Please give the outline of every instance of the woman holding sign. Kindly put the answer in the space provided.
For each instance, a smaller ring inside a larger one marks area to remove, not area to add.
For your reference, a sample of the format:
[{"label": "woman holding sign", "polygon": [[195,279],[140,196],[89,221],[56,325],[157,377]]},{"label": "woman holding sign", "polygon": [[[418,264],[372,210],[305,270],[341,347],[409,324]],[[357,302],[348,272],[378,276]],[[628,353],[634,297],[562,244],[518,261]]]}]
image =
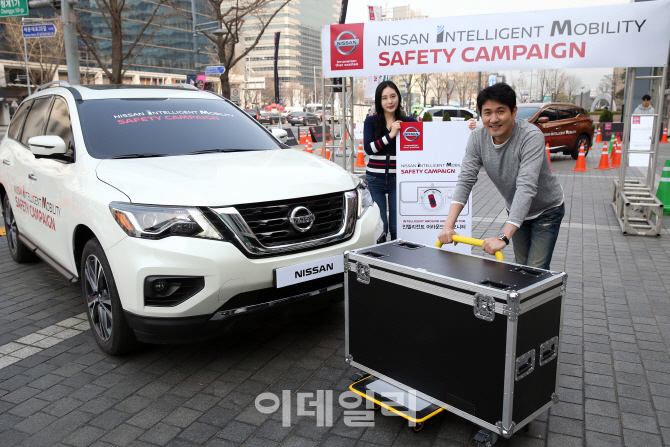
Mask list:
[{"label": "woman holding sign", "polygon": [[[395,240],[397,236],[396,215],[396,137],[400,129],[400,122],[417,122],[414,118],[405,115],[401,106],[401,97],[397,87],[392,81],[384,81],[377,86],[375,97],[375,114],[366,118],[364,125],[364,150],[369,156],[366,171],[366,177],[373,200],[379,206],[386,234],[390,231],[391,239]],[[387,218],[387,196],[388,198],[388,221]]]}]

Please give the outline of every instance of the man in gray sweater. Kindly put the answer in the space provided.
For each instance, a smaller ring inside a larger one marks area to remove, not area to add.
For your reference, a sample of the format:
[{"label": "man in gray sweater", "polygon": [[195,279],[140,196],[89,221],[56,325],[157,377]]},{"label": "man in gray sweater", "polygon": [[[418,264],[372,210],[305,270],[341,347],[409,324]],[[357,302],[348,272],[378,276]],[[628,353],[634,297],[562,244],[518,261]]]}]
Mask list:
[{"label": "man in gray sweater", "polygon": [[544,135],[538,128],[526,120],[516,119],[516,95],[513,89],[505,84],[499,83],[482,90],[477,98],[477,105],[485,127],[475,129],[469,139],[446,222],[438,237],[443,244],[453,242],[454,226],[478,177],[479,170],[483,166],[491,180],[504,198],[508,216],[505,226],[498,235],[484,240],[482,249],[490,254],[502,249],[513,239],[516,263],[545,269],[549,268],[560,225],[565,212],[563,189],[551,170],[545,150]]}]

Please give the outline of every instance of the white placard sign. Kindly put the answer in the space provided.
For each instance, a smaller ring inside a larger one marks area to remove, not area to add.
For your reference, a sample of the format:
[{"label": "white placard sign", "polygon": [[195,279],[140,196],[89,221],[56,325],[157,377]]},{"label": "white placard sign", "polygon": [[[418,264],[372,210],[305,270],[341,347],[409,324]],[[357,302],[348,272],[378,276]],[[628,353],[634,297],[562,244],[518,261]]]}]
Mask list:
[{"label": "white placard sign", "polygon": [[[471,133],[468,122],[411,122],[403,123],[397,141],[396,159],[397,197],[397,234],[400,239],[432,246],[434,245],[447,217],[468,139]],[[471,237],[472,231],[472,193],[455,226],[456,232],[461,235]],[[446,249],[462,253],[470,253],[471,246],[463,244],[451,245],[442,246]]]},{"label": "white placard sign", "polygon": [[651,147],[653,130],[654,116],[632,116],[629,152],[629,166],[648,167],[649,159],[649,154],[637,154],[634,152],[645,151],[650,151]]},{"label": "white placard sign", "polygon": [[667,63],[670,34],[670,0],[650,1],[567,9],[520,12],[397,21],[372,21],[364,23],[323,26],[322,31],[322,60],[324,77],[365,76],[382,73],[386,75],[453,72],[496,71],[538,69],[663,66]]}]

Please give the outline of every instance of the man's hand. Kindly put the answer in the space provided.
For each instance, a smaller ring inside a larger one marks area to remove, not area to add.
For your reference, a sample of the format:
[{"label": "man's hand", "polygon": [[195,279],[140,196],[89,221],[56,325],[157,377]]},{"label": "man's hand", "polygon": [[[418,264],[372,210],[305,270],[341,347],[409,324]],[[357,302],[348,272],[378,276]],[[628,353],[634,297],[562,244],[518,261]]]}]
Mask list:
[{"label": "man's hand", "polygon": [[487,254],[494,255],[496,251],[501,250],[505,248],[507,244],[503,241],[495,237],[491,237],[483,240],[482,248]]},{"label": "man's hand", "polygon": [[443,244],[449,244],[453,242],[454,242],[454,245],[458,245],[456,244],[458,243],[453,241],[453,236],[458,234],[452,229],[454,228],[448,228],[445,226],[438,236],[438,240]]},{"label": "man's hand", "polygon": [[474,130],[476,127],[476,121],[474,119],[470,119],[469,122],[469,128],[470,130]]},{"label": "man's hand", "polygon": [[389,133],[389,137],[391,138],[395,138],[401,127],[401,125],[402,121],[398,120],[392,124],[391,129]]}]

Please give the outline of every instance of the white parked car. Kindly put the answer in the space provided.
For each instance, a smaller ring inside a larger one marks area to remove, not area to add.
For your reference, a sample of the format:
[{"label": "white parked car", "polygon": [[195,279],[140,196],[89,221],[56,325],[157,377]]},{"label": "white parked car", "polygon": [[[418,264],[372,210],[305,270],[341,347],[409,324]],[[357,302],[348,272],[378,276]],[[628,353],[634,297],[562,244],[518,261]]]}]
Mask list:
[{"label": "white parked car", "polygon": [[282,129],[274,128],[270,128],[272,129],[269,129],[274,137],[282,143],[285,144],[288,142],[288,134],[286,130]]},{"label": "white parked car", "polygon": [[470,110],[466,108],[449,106],[434,106],[425,108],[421,113],[420,116],[423,120],[423,117],[426,112],[430,112],[433,118],[433,121],[441,121],[445,112],[449,113],[450,117],[452,121],[463,121],[468,120],[473,118],[477,119],[477,113]]},{"label": "white parked car", "polygon": [[116,355],[132,348],[137,341],[166,343],[202,340],[244,323],[265,311],[277,311],[277,318],[343,298],[343,251],[373,244],[381,235],[381,220],[366,185],[330,161],[288,148],[233,103],[209,92],[183,87],[89,85],[72,87],[62,81],[45,85],[21,104],[0,144],[0,193],[10,253],[16,262],[30,261],[36,255],[73,282],[80,281],[94,338],[105,352]]}]

